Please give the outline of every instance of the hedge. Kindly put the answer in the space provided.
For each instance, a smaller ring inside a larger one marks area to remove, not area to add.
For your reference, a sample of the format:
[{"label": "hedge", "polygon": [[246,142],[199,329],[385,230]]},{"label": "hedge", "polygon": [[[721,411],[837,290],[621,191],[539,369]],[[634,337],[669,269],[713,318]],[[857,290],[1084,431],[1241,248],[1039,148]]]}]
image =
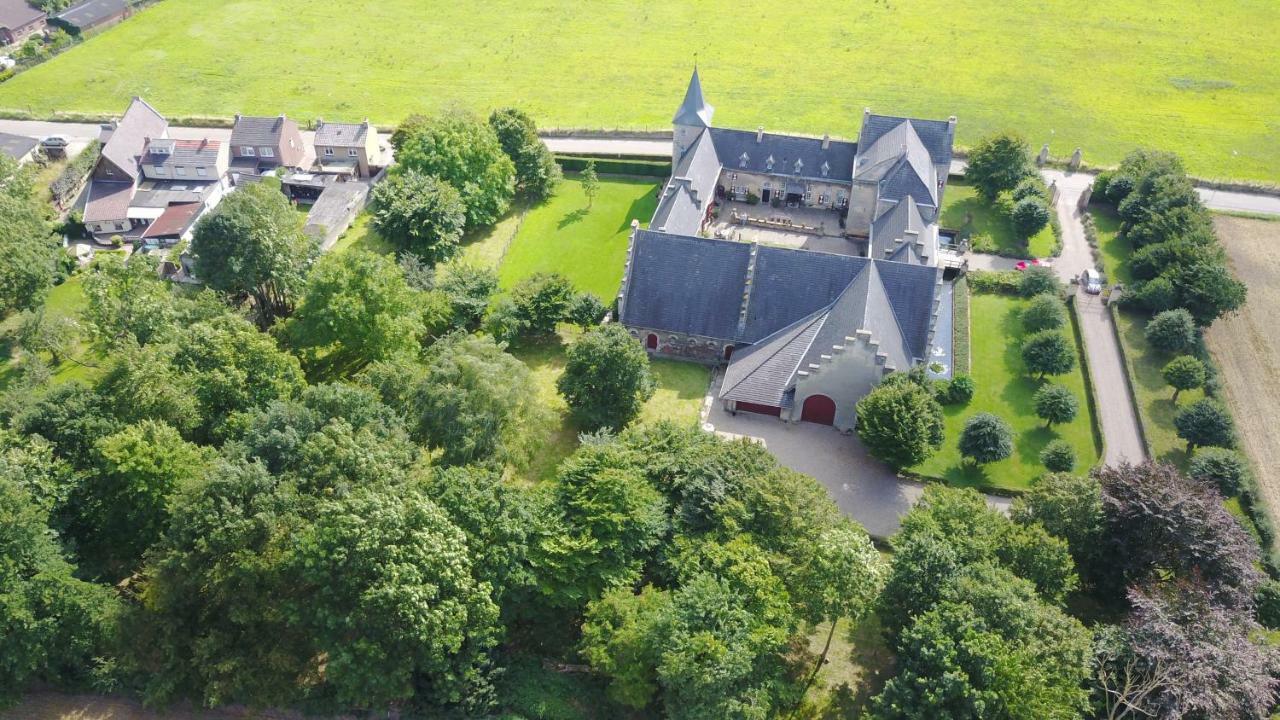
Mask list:
[{"label": "hedge", "polygon": [[60,208],[64,208],[72,202],[83,186],[84,180],[92,170],[99,159],[101,148],[101,143],[95,139],[78,155],[70,162],[50,185],[50,189],[53,202]]},{"label": "hedge", "polygon": [[962,275],[954,281],[953,289],[952,326],[952,355],[953,375],[969,375],[971,366],[969,305],[970,301],[967,277]]},{"label": "hedge", "polygon": [[1021,291],[1021,274],[1015,270],[998,271],[974,270],[966,274],[974,292],[986,292],[1018,295]]},{"label": "hedge", "polygon": [[581,172],[589,161],[594,159],[597,172],[603,174],[624,175],[666,178],[670,176],[672,170],[670,162],[658,161],[630,160],[576,156],[556,156],[556,162],[567,172]]}]

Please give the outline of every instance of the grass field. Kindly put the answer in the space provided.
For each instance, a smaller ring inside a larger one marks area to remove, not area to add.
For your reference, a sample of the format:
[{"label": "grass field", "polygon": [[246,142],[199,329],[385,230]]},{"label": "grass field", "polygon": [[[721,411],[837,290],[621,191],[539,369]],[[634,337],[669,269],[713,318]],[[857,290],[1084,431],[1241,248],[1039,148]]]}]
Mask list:
[{"label": "grass field", "polygon": [[[979,196],[973,186],[961,180],[950,180],[944,194],[940,226],[960,231],[962,238],[970,238],[975,235],[984,234],[991,238],[996,250],[1016,251],[1022,254],[1023,246],[1017,238],[1007,208],[1001,203],[989,203]],[[1047,226],[1029,240],[1026,246],[1032,257],[1047,257],[1052,254],[1055,238],[1051,227]]]},{"label": "grass field", "polygon": [[599,192],[589,210],[581,183],[574,179],[565,179],[553,198],[526,213],[517,233],[502,257],[499,273],[502,287],[507,288],[533,273],[554,271],[565,275],[580,290],[594,293],[607,303],[617,294],[623,271],[631,219],[647,223],[655,208],[658,186],[654,181],[613,178],[600,182]]},{"label": "grass field", "polygon": [[996,129],[1013,128],[1064,158],[1080,145],[1089,163],[1115,163],[1133,146],[1155,143],[1184,155],[1193,174],[1280,181],[1280,73],[1273,72],[1280,17],[1273,0],[1233,0],[1199,4],[1176,0],[1123,0],[1088,5],[1071,0],[1011,0],[872,2],[833,6],[821,0],[801,0],[782,6],[763,0],[729,0],[575,3],[566,1],[450,3],[433,0],[354,0],[320,3],[303,0],[168,0],[6,83],[0,91],[0,108],[46,117],[57,111],[119,113],[132,95],[142,95],[170,116],[288,113],[307,121],[319,117],[394,124],[411,112],[430,112],[455,102],[482,111],[508,103],[524,106],[549,127],[667,128],[696,55],[718,124],[855,136],[864,106],[886,113],[959,119],[959,142],[966,145]]},{"label": "grass field", "polygon": [[[1078,457],[1077,470],[1082,471],[1097,463],[1100,454],[1094,443],[1083,378],[1079,365],[1072,373],[1039,381],[1025,372],[1020,352],[1021,341],[1024,336],[1020,314],[1027,300],[1005,295],[977,293],[971,295],[971,373],[976,385],[975,397],[965,406],[945,406],[945,439],[943,448],[927,461],[912,469],[922,475],[941,478],[958,486],[980,486],[1011,490],[1025,490],[1032,480],[1044,472],[1038,454],[1053,439],[1062,438],[1074,446]],[[961,459],[957,443],[965,421],[979,412],[991,412],[1003,418],[1014,429],[1015,451],[1009,459],[983,466],[976,466]],[[1074,422],[1049,428],[1034,414],[1033,395],[1045,381],[1062,384],[1071,390],[1078,400],[1080,411]]]}]

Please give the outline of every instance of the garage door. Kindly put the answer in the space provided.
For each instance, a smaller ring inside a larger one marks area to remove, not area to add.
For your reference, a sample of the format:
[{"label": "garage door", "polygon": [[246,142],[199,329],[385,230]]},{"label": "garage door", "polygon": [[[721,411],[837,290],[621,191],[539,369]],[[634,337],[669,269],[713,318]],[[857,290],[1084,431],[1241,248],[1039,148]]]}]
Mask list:
[{"label": "garage door", "polygon": [[768,415],[779,418],[781,411],[780,407],[738,401],[735,406],[738,411]]},{"label": "garage door", "polygon": [[834,401],[825,395],[812,395],[805,399],[802,409],[801,420],[831,426],[834,422],[836,407]]}]

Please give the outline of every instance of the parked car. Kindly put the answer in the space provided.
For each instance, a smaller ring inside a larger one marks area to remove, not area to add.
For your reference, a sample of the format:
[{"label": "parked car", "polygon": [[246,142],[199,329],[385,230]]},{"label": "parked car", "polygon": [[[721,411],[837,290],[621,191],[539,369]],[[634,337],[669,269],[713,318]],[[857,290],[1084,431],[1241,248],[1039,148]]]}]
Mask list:
[{"label": "parked car", "polygon": [[1086,293],[1093,294],[1100,294],[1102,291],[1102,282],[1101,277],[1097,270],[1092,268],[1088,268],[1082,272],[1080,279],[1080,283]]},{"label": "parked car", "polygon": [[70,143],[70,139],[63,135],[51,135],[41,140],[41,147],[48,149],[64,149],[68,147]]}]

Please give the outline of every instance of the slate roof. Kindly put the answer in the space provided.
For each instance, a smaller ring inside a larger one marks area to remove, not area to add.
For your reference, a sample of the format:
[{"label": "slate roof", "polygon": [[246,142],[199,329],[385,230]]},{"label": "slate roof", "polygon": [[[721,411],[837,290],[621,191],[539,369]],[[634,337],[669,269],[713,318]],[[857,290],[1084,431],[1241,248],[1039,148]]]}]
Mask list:
[{"label": "slate roof", "polygon": [[632,246],[622,302],[621,322],[628,325],[721,339],[732,339],[736,333],[752,246],[744,243],[668,234],[646,230],[637,230]]},{"label": "slate roof", "polygon": [[884,135],[890,132],[904,121],[909,123],[930,154],[933,164],[941,166],[949,166],[952,156],[952,146],[954,139],[954,130],[948,120],[928,120],[871,114],[866,114],[857,143],[868,148]]},{"label": "slate roof", "polygon": [[39,143],[38,139],[25,136],[0,132],[0,151],[16,160],[20,160],[32,151]]},{"label": "slate roof", "polygon": [[697,127],[710,127],[715,108],[705,101],[700,82],[700,77],[695,66],[684,99],[673,118],[673,124]]},{"label": "slate roof", "polygon": [[[176,165],[196,166],[200,165],[215,166],[219,158],[221,143],[216,140],[177,140],[167,139],[153,139],[146,145],[144,162],[156,166]],[[167,154],[159,151],[168,150]]]},{"label": "slate roof", "polygon": [[167,131],[167,121],[151,106],[139,97],[134,97],[126,112],[116,124],[101,151],[103,157],[132,179],[137,179],[141,171],[139,163],[144,147],[150,138],[163,138]]},{"label": "slate roof", "polygon": [[230,144],[233,148],[243,146],[267,146],[275,148],[280,145],[280,140],[286,126],[294,122],[283,115],[273,117],[237,116],[230,139]]},{"label": "slate roof", "polygon": [[[724,168],[731,171],[740,170],[846,183],[851,181],[854,161],[858,145],[847,141],[829,140],[827,149],[822,149],[823,139],[767,133],[757,142],[758,132],[721,128],[710,128],[711,135]],[[801,160],[802,168],[799,173],[795,173],[795,162]],[[821,175],[824,162],[827,166],[827,176]],[[772,170],[767,160],[772,157]],[[744,165],[743,154],[747,157]]]},{"label": "slate roof", "polygon": [[130,204],[134,208],[167,208],[173,204],[194,203],[204,203],[211,194],[217,184],[217,180],[213,178],[204,179],[198,178],[189,179],[157,180],[145,180],[139,184]]},{"label": "slate roof", "polygon": [[0,0],[0,27],[11,29],[20,28],[45,17],[46,13],[34,8],[24,0]]},{"label": "slate roof", "polygon": [[750,294],[747,301],[746,320],[742,330],[735,338],[741,341],[755,343],[807,315],[830,305],[865,267],[870,261],[866,258],[779,247],[758,246]]},{"label": "slate roof", "polygon": [[723,379],[720,398],[772,406],[781,406],[784,394],[795,375],[807,350],[827,319],[829,314],[824,310],[813,314],[777,332],[758,343],[735,352]]},{"label": "slate roof", "polygon": [[90,184],[83,215],[83,221],[90,222],[109,220],[122,220],[126,218],[135,185],[129,182],[93,180]]},{"label": "slate roof", "polygon": [[715,187],[721,171],[721,164],[708,131],[703,130],[674,169],[650,224],[651,228],[671,233],[693,235],[699,231],[708,206],[715,198]]},{"label": "slate roof", "polygon": [[365,147],[369,126],[367,122],[354,124],[326,122],[322,120],[317,123],[314,140],[314,144],[318,146],[351,147]]},{"label": "slate roof", "polygon": [[880,214],[872,223],[870,237],[869,256],[878,259],[885,259],[918,264],[929,264],[936,261],[938,245],[936,227],[925,218],[914,198],[910,196]]},{"label": "slate roof", "polygon": [[56,19],[79,29],[88,29],[125,13],[128,7],[126,0],[87,0],[71,7],[55,16]]}]

